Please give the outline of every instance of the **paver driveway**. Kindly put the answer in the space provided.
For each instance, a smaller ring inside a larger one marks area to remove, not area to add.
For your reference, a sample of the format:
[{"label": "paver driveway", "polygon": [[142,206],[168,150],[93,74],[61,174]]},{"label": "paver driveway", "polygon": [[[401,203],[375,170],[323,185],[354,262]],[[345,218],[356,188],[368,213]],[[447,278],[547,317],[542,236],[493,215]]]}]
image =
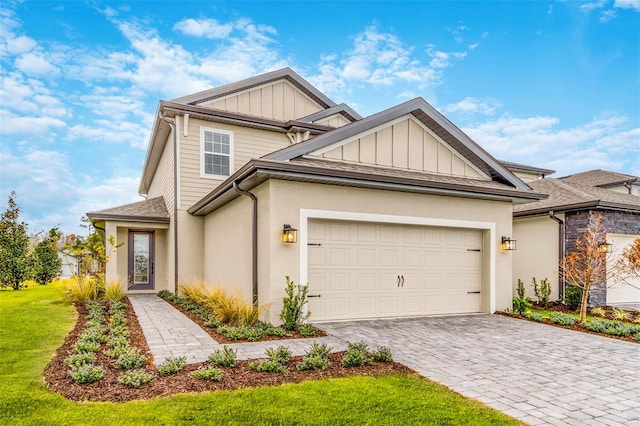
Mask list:
[{"label": "paver driveway", "polygon": [[391,347],[396,360],[412,368],[421,374],[462,394],[475,399],[531,424],[610,425],[640,425],[640,345],[636,344],[496,315],[474,315],[468,316],[365,321],[321,324],[325,331],[347,341],[364,341],[371,346],[383,344]]}]

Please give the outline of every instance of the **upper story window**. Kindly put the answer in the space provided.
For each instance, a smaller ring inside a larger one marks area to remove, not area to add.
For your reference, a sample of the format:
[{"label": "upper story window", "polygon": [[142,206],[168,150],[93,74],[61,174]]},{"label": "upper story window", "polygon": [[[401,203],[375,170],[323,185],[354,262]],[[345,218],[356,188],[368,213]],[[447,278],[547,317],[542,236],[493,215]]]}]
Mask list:
[{"label": "upper story window", "polygon": [[203,177],[224,178],[228,177],[232,173],[233,161],[233,133],[225,130],[206,128],[201,128],[201,174]]}]

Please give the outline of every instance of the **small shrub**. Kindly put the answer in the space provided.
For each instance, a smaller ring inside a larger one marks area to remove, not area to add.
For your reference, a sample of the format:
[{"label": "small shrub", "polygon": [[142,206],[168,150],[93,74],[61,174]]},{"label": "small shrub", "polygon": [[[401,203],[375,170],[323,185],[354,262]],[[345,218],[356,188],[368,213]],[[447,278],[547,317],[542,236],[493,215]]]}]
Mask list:
[{"label": "small shrub", "polygon": [[70,375],[75,382],[79,384],[85,384],[94,382],[102,378],[104,373],[102,367],[96,366],[89,364],[85,364],[75,368],[70,369]]},{"label": "small shrub", "polygon": [[110,317],[108,321],[111,327],[122,327],[126,328],[126,318],[124,314],[124,313],[119,312],[114,314]]},{"label": "small shrub", "polygon": [[202,367],[197,370],[191,373],[191,376],[197,379],[204,380],[217,381],[221,381],[223,377],[223,374],[221,370],[217,368],[210,367],[206,368]]},{"label": "small shrub", "polygon": [[73,353],[94,352],[98,352],[100,348],[101,344],[92,340],[78,340],[73,347]]},{"label": "small shrub", "polygon": [[310,324],[303,324],[299,325],[298,330],[303,337],[313,337],[317,335],[318,329],[314,326]]},{"label": "small shrub", "polygon": [[632,321],[635,323],[640,323],[640,310],[636,310],[635,312],[635,316],[636,315],[634,320]]},{"label": "small shrub", "polygon": [[113,337],[112,335],[107,342],[107,347],[112,348],[121,347],[125,347],[129,346],[129,344],[127,338],[122,336],[117,336]]},{"label": "small shrub", "polygon": [[344,356],[343,355],[342,363],[344,367],[354,367],[364,365],[372,365],[372,360],[368,351],[368,346],[363,342],[358,343],[349,343],[347,350]]},{"label": "small shrub", "polygon": [[532,305],[532,303],[527,299],[522,298],[518,297],[513,297],[512,301],[513,305],[513,312],[519,315],[524,315],[527,311],[531,309]]},{"label": "small shrub", "polygon": [[590,313],[592,316],[596,316],[604,318],[605,316],[606,318],[606,313],[604,309],[601,307],[595,307],[590,309]]},{"label": "small shrub", "polygon": [[313,370],[327,370],[329,366],[329,359],[316,356],[311,356],[307,355],[302,359],[301,363],[296,366],[298,371]]},{"label": "small shrub", "polygon": [[517,297],[521,299],[525,299],[525,288],[524,284],[522,280],[518,278],[517,283],[516,290],[518,295]]},{"label": "small shrub", "polygon": [[118,377],[118,382],[124,385],[129,387],[138,388],[144,384],[149,382],[154,379],[154,375],[146,372],[142,369],[135,370],[131,370],[124,373]]},{"label": "small shrub", "polygon": [[581,287],[571,285],[567,285],[565,288],[564,301],[568,309],[572,310],[576,310],[580,307],[581,303],[582,296],[583,290]]},{"label": "small shrub", "polygon": [[283,299],[283,306],[280,318],[283,322],[283,328],[287,330],[295,330],[309,317],[310,313],[308,312],[303,315],[303,309],[307,301],[308,285],[297,285],[291,280],[289,276],[285,276],[286,284],[285,291],[286,295]]},{"label": "small shrub", "polygon": [[277,373],[286,374],[287,370],[283,365],[278,362],[271,359],[262,359],[250,363],[250,368],[256,371],[261,372],[272,372]]},{"label": "small shrub", "polygon": [[109,357],[114,359],[118,359],[121,355],[125,354],[132,350],[132,348],[127,344],[123,346],[116,346],[108,349],[104,351],[105,355]]},{"label": "small shrub", "polygon": [[597,319],[589,319],[589,320],[582,322],[581,325],[588,330],[594,332],[604,332],[607,328],[611,322],[607,320],[601,319],[603,320]]},{"label": "small shrub", "polygon": [[94,327],[87,328],[78,336],[78,340],[87,341],[91,341],[99,343],[105,343],[107,340],[107,336],[104,334],[105,330],[102,326],[96,326]]},{"label": "small shrub", "polygon": [[110,301],[119,301],[124,298],[124,290],[121,282],[117,281],[112,281],[114,282],[107,283],[105,287],[104,298]]},{"label": "small shrub", "polygon": [[115,326],[111,326],[109,330],[109,334],[111,338],[118,337],[125,337],[125,338],[129,336],[129,332],[125,325],[113,325]]},{"label": "small shrub", "polygon": [[179,293],[181,297],[185,298],[194,302],[198,304],[205,304],[207,300],[211,293],[211,290],[206,286],[204,281],[201,280],[195,283],[181,284],[179,286]]},{"label": "small shrub", "polygon": [[227,326],[220,326],[217,331],[226,337],[230,340],[241,340],[247,338],[242,327],[238,327],[226,325]]},{"label": "small shrub", "polygon": [[63,290],[63,299],[68,303],[83,303],[89,300],[96,299],[99,293],[98,281],[94,279],[89,279],[82,277],[74,277],[68,280],[65,280],[65,286]]},{"label": "small shrub", "polygon": [[537,322],[543,322],[543,316],[540,314],[536,312],[529,312],[525,314],[525,317],[530,320]]},{"label": "small shrub", "polygon": [[109,304],[109,312],[112,316],[113,315],[120,312],[124,313],[125,308],[125,304],[119,299],[118,300],[110,299]]},{"label": "small shrub", "polygon": [[630,321],[632,317],[631,313],[623,309],[620,309],[616,307],[612,308],[613,319],[623,321]]},{"label": "small shrub", "polygon": [[289,362],[291,356],[291,352],[288,347],[284,346],[279,346],[275,348],[267,348],[264,353],[272,360],[277,362],[283,365]]},{"label": "small shrub", "polygon": [[209,360],[213,366],[235,367],[237,366],[237,362],[236,358],[237,354],[237,350],[233,349],[228,346],[223,346],[223,348],[216,350],[209,356]]},{"label": "small shrub", "polygon": [[536,280],[534,276],[532,280],[532,285],[534,289],[534,292],[538,300],[538,305],[545,307],[548,303],[550,295],[552,290],[550,282],[547,278],[542,279],[539,285]]},{"label": "small shrub", "polygon": [[[609,327],[604,330],[605,334],[616,336],[628,336],[637,331],[635,326],[631,325],[617,322],[613,322]],[[637,330],[640,332],[640,326]]]},{"label": "small shrub", "polygon": [[204,325],[207,327],[212,328],[218,328],[220,325],[214,318],[210,318],[210,319],[206,321]]},{"label": "small shrub", "polygon": [[385,346],[380,346],[377,350],[371,353],[371,357],[373,361],[380,362],[392,362],[393,360],[392,354],[390,348]]},{"label": "small shrub", "polygon": [[314,342],[312,345],[305,353],[307,356],[314,357],[328,358],[333,348],[325,343],[321,344]]},{"label": "small shrub", "polygon": [[638,332],[634,334],[634,338],[637,340],[640,340],[640,332]]},{"label": "small shrub", "polygon": [[167,290],[162,290],[158,292],[158,296],[163,299],[171,300],[172,296],[173,297],[175,296]]},{"label": "small shrub", "polygon": [[146,361],[146,357],[140,354],[139,350],[135,348],[127,348],[120,354],[114,366],[118,369],[129,370],[141,367],[144,363]]},{"label": "small shrub", "polygon": [[226,324],[238,326],[251,326],[257,323],[260,315],[268,305],[254,306],[251,302],[247,301],[237,290],[229,294],[222,288],[213,288],[204,303],[212,311],[214,320],[221,324]]},{"label": "small shrub", "polygon": [[68,357],[64,360],[65,365],[71,368],[77,368],[81,366],[87,365],[91,365],[95,362],[96,358],[96,353],[86,352],[79,353],[73,354]]},{"label": "small shrub", "polygon": [[182,356],[180,357],[174,357],[166,358],[164,362],[158,366],[158,370],[161,376],[168,376],[176,373],[183,369],[186,364],[186,357]]},{"label": "small shrub", "polygon": [[553,323],[561,325],[573,325],[576,321],[576,319],[571,316],[571,315],[560,312],[550,312],[549,314],[549,318]]}]

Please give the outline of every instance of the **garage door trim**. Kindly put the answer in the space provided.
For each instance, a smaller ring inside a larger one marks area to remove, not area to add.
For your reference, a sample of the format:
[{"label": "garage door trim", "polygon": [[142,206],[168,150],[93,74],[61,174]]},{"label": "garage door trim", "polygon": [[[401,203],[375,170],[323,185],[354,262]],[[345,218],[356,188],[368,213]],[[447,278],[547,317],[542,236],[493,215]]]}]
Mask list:
[{"label": "garage door trim", "polygon": [[377,214],[309,209],[300,209],[299,235],[300,259],[300,283],[308,283],[308,219],[328,219],[361,222],[368,222],[442,227],[474,229],[488,231],[490,244],[489,245],[488,273],[489,279],[489,313],[495,312],[495,262],[497,242],[496,231],[496,224],[492,222],[471,221],[421,217]]}]

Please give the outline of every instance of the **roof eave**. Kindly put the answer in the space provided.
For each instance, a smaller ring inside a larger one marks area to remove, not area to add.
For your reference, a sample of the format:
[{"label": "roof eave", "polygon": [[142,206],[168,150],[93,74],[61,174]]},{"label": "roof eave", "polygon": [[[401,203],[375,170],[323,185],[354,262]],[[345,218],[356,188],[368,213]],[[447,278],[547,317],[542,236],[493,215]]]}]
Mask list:
[{"label": "roof eave", "polygon": [[89,212],[86,214],[89,219],[93,220],[116,221],[138,222],[151,223],[157,223],[166,224],[170,223],[170,218],[166,217],[142,216],[116,215],[118,214],[105,214]]},{"label": "roof eave", "polygon": [[637,212],[640,213],[640,206],[611,202],[605,202],[598,200],[594,200],[592,201],[563,205],[543,207],[522,211],[514,212],[512,216],[517,217],[535,216],[548,213],[549,211],[560,212],[564,213],[589,209],[605,209],[621,211]]}]

